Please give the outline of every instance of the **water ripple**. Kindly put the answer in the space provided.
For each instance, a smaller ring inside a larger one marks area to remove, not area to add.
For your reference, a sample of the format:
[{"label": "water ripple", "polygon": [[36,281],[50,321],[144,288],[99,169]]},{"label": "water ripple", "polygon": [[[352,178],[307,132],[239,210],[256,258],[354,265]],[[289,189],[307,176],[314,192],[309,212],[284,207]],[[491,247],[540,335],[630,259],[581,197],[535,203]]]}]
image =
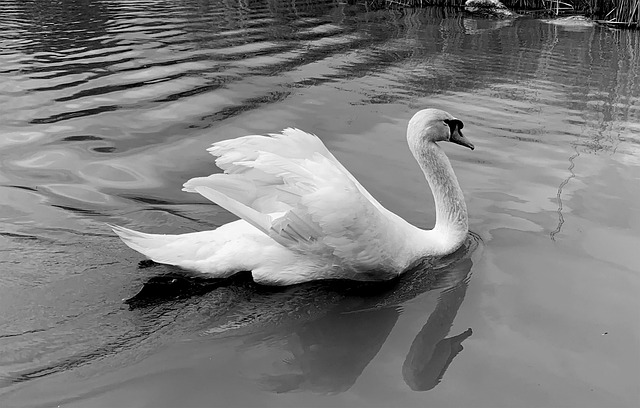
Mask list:
[{"label": "water ripple", "polygon": [[[481,154],[470,158],[454,150],[450,156],[488,235],[498,230],[528,232],[561,241],[570,226],[579,186],[598,180],[581,160],[606,154],[606,165],[625,175],[640,166],[640,42],[638,33],[621,34],[597,29],[574,33],[533,20],[495,21],[473,18],[443,9],[373,11],[335,1],[270,1],[266,2],[115,0],[84,2],[7,0],[0,3],[0,212],[1,266],[14,272],[0,276],[1,374],[13,384],[80,367],[116,354],[143,354],[154,345],[135,347],[139,341],[155,342],[178,315],[155,310],[141,316],[122,312],[120,301],[141,278],[114,238],[108,238],[103,220],[181,232],[217,225],[232,218],[217,207],[182,194],[177,186],[192,176],[214,171],[204,147],[223,136],[274,130],[283,125],[311,125],[338,154],[350,158],[366,185],[401,202],[400,212],[415,218],[424,216],[424,210],[413,208],[416,195],[403,139],[393,135],[409,112],[426,105],[442,107],[463,117]],[[388,173],[399,173],[402,183],[388,181]],[[35,311],[21,306],[36,304]]]}]

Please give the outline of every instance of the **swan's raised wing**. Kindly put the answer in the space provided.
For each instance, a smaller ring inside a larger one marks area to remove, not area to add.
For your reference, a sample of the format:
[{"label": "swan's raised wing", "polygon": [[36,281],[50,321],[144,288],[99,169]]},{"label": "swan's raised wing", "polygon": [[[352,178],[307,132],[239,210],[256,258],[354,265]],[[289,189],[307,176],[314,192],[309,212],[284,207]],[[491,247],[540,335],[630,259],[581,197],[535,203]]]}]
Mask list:
[{"label": "swan's raised wing", "polygon": [[[223,141],[215,143],[207,150],[216,157],[215,164],[227,174],[232,176],[216,182],[221,191],[233,198],[260,211],[269,213],[288,210],[295,198],[288,195],[286,191],[279,187],[282,181],[279,177],[268,176],[262,171],[256,169],[249,164],[256,160],[261,153],[273,153],[285,159],[297,160],[311,158],[316,152],[328,159],[333,165],[347,176],[364,196],[383,212],[387,211],[370,194],[333,155],[317,136],[294,128],[286,128],[280,134],[258,135],[252,135]],[[183,190],[190,191],[190,183],[201,178],[196,178],[186,183]],[[238,190],[241,184],[242,188]]]},{"label": "swan's raised wing", "polygon": [[218,157],[215,163],[226,172],[189,180],[184,186],[185,191],[197,192],[247,221],[285,247],[310,256],[314,255],[341,268],[373,269],[383,268],[396,257],[402,243],[404,225],[398,225],[397,220],[390,216],[334,157],[316,136],[294,129],[286,129],[282,135],[262,136],[250,136],[217,143],[208,150]]}]

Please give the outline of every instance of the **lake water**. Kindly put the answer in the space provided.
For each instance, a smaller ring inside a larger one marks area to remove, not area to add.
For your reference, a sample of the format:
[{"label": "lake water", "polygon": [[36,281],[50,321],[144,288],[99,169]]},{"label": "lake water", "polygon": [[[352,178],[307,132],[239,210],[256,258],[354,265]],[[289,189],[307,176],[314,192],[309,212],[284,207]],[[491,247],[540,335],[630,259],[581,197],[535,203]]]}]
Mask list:
[{"label": "lake water", "polygon": [[[0,2],[0,406],[5,407],[201,407],[205,406],[318,407],[635,407],[640,402],[640,32],[554,25],[535,19],[491,21],[440,9],[376,11],[332,1],[7,1]],[[405,143],[405,125],[414,112],[425,107],[440,107],[460,118],[476,151],[444,145],[466,195],[472,233],[464,247],[434,269],[425,268],[390,285],[311,284],[276,290],[257,286],[242,276],[213,286],[187,280],[187,288],[133,307],[123,303],[145,284],[173,271],[163,266],[137,268],[142,257],[125,247],[104,224],[112,223],[150,232],[177,233],[211,229],[235,218],[197,195],[180,192],[183,181],[217,171],[205,149],[214,141],[295,126],[317,134],[336,156],[384,206],[425,229],[434,225],[434,208],[429,190]]]}]

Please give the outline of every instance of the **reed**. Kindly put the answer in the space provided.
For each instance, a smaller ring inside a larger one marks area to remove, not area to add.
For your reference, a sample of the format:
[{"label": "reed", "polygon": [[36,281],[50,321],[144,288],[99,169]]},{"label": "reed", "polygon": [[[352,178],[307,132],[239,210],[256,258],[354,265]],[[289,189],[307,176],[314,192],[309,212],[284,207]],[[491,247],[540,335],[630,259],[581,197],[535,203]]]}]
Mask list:
[{"label": "reed", "polygon": [[[572,12],[583,13],[593,17],[624,23],[632,27],[640,28],[640,0],[562,0],[562,3],[566,3],[573,6]],[[370,2],[380,6],[393,7],[405,7],[418,8],[432,6],[449,7],[460,8],[464,6],[465,0],[374,0]],[[553,0],[502,0],[503,4],[510,9],[517,10],[538,10],[551,9],[554,3]]]},{"label": "reed", "polygon": [[640,28],[640,0],[573,0],[577,9],[597,18],[615,22],[624,23],[633,27]]},{"label": "reed", "polygon": [[416,8],[432,6],[447,7],[460,7],[464,6],[464,0],[383,0],[387,5],[405,7]]},{"label": "reed", "polygon": [[543,0],[508,0],[502,1],[505,6],[511,9],[518,10],[540,10],[545,8],[549,4]]},{"label": "reed", "polygon": [[[433,6],[459,8],[464,7],[466,0],[376,0],[372,1],[367,1],[367,3],[373,3],[381,5],[406,7],[413,8],[417,8]],[[521,10],[535,10],[544,8],[545,0],[502,0],[502,3],[510,9]]]},{"label": "reed", "polygon": [[[466,0],[373,0],[366,3],[373,3],[379,5],[394,6],[414,8],[417,8],[433,6],[459,8],[464,7]],[[545,8],[545,0],[501,0],[504,5],[510,9],[517,10],[539,10]]]},{"label": "reed", "polygon": [[615,14],[615,20],[621,22],[625,22],[629,24],[634,24],[635,22],[636,27],[640,22],[640,0],[618,0],[613,3],[616,3]]}]

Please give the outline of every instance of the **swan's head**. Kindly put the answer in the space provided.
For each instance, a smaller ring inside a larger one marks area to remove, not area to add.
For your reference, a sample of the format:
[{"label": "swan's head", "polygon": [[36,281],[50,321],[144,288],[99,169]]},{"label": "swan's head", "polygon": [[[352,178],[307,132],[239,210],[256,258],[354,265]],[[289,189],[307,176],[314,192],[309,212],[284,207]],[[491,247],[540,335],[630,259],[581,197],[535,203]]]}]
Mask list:
[{"label": "swan's head", "polygon": [[421,145],[425,142],[433,142],[446,141],[455,143],[469,148],[473,150],[475,146],[462,134],[463,122],[445,111],[437,109],[425,109],[416,113],[410,120],[408,125],[407,136],[409,143],[412,149]]}]

